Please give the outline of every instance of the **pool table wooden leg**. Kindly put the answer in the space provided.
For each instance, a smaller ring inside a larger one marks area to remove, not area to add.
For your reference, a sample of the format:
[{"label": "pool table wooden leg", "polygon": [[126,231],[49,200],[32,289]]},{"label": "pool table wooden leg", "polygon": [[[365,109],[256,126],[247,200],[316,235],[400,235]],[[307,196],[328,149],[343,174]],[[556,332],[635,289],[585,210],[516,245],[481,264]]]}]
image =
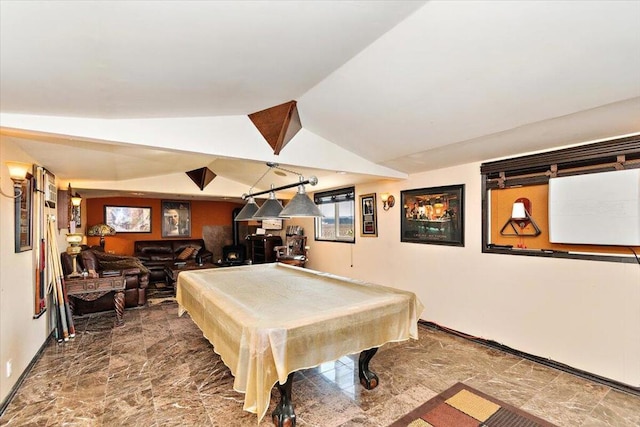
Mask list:
[{"label": "pool table wooden leg", "polygon": [[378,348],[371,348],[371,349],[360,352],[359,363],[359,373],[360,383],[368,390],[374,389],[378,385],[379,381],[377,375],[373,372],[369,370],[369,363],[372,358],[377,352]]},{"label": "pool table wooden leg", "polygon": [[293,372],[288,375],[286,383],[282,385],[278,382],[276,384],[281,396],[280,401],[272,413],[272,420],[275,426],[280,427],[295,427],[296,423],[296,417],[291,399],[292,382],[295,372]]}]

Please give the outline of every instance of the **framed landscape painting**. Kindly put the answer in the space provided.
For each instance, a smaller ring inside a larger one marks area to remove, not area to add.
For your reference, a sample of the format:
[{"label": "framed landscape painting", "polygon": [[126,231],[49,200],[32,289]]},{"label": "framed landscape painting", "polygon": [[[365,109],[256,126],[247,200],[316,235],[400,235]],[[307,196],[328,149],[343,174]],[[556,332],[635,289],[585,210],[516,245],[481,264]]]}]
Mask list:
[{"label": "framed landscape painting", "polygon": [[151,207],[109,206],[105,205],[104,210],[104,215],[105,223],[115,229],[116,233],[151,233]]},{"label": "framed landscape painting", "polygon": [[402,191],[401,198],[403,208],[401,212],[401,241],[405,242],[459,246],[464,246],[464,184],[447,186],[426,188]]}]

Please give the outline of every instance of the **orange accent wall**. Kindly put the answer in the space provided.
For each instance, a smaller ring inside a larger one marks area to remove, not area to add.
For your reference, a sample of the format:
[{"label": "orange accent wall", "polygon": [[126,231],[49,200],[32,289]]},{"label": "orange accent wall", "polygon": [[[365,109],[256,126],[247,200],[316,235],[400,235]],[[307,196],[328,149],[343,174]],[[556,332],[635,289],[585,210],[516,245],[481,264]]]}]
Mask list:
[{"label": "orange accent wall", "polygon": [[[151,214],[152,222],[151,233],[120,233],[105,238],[105,251],[123,255],[133,255],[134,241],[141,240],[163,240],[161,233],[161,201],[167,199],[158,199],[115,197],[108,198],[94,198],[86,200],[86,229],[96,224],[104,222],[104,206],[128,206],[151,207]],[[204,225],[231,225],[233,210],[244,205],[231,202],[223,202],[191,200],[191,238],[202,238]],[[93,237],[87,236],[87,245],[99,245],[99,237]]]}]

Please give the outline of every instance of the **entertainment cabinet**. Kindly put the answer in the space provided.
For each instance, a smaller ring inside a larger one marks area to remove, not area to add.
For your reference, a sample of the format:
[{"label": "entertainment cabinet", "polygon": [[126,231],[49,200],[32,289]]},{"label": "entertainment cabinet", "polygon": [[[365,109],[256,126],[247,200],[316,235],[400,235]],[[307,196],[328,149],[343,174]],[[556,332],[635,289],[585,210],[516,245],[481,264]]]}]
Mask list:
[{"label": "entertainment cabinet", "polygon": [[253,264],[269,263],[277,261],[276,260],[275,246],[282,246],[282,239],[280,236],[266,235],[250,235],[246,237],[247,250],[249,258]]}]

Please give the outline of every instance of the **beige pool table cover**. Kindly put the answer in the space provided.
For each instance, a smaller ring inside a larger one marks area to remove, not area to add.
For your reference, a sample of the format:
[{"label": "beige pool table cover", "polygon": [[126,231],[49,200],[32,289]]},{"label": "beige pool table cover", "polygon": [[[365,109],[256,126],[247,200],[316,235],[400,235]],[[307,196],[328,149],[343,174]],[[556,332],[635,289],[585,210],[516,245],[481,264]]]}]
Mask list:
[{"label": "beige pool table cover", "polygon": [[177,284],[177,299],[180,317],[186,310],[235,377],[234,390],[245,393],[244,410],[258,414],[260,421],[268,409],[271,389],[276,382],[285,383],[289,373],[311,367],[390,342],[396,342],[418,337],[417,322],[424,307],[413,293],[283,264],[266,264],[180,272]]}]

